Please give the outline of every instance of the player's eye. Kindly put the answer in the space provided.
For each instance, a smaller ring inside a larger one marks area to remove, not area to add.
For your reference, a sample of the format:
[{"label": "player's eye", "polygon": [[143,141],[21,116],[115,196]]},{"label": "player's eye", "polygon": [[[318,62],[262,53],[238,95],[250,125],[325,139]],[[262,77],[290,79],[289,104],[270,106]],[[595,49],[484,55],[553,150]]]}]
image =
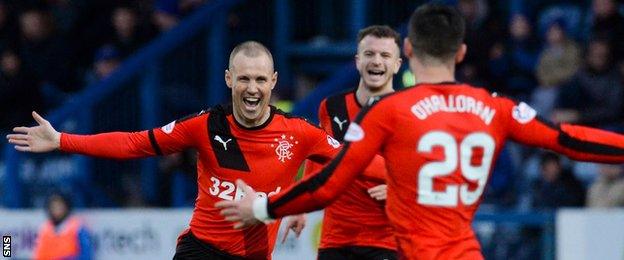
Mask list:
[{"label": "player's eye", "polygon": [[249,78],[245,76],[242,76],[238,78],[238,81],[245,82],[249,82],[250,79]]},{"label": "player's eye", "polygon": [[257,79],[256,78],[256,82],[261,84],[267,82],[266,78],[262,77],[261,77]]},{"label": "player's eye", "polygon": [[382,57],[385,58],[391,58],[391,54],[386,52],[384,52],[383,54],[382,52]]}]

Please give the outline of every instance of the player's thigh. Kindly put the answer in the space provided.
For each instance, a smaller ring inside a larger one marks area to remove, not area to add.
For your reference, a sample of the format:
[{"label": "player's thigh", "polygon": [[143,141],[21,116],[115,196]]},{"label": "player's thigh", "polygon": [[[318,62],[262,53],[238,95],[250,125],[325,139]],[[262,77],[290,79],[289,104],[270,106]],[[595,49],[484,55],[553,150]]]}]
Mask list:
[{"label": "player's thigh", "polygon": [[355,259],[370,260],[394,260],[398,259],[396,251],[384,248],[372,247],[352,247],[351,250],[354,255],[355,255]]},{"label": "player's thigh", "polygon": [[349,255],[348,251],[347,251],[342,248],[323,248],[318,250],[317,260],[339,260],[352,259]]},{"label": "player's thigh", "polygon": [[241,258],[239,258],[220,251],[200,241],[196,238],[189,232],[181,238],[176,247],[176,251],[173,259],[176,260],[237,260]]}]

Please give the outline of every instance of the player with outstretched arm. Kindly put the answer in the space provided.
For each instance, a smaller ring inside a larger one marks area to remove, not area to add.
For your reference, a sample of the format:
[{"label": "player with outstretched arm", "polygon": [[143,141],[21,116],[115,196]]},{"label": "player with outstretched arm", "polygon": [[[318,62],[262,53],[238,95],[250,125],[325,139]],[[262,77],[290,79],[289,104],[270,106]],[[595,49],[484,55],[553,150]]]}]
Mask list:
[{"label": "player with outstretched arm", "polygon": [[[179,238],[174,259],[270,259],[280,222],[234,230],[231,222],[225,221],[213,203],[224,200],[235,201],[243,196],[243,190],[235,184],[235,179],[244,179],[255,189],[257,194],[265,197],[279,192],[294,182],[298,167],[307,159],[320,163],[327,162],[336,155],[340,144],[320,128],[301,118],[291,116],[269,105],[272,90],[277,82],[277,74],[274,70],[272,56],[267,48],[256,42],[245,42],[234,48],[230,54],[229,67],[225,72],[225,80],[232,93],[232,103],[211,108],[170,123],[160,128],[131,133],[115,132],[92,135],[76,135],[58,132],[44,119],[33,111],[33,116],[39,125],[32,127],[18,127],[7,137],[17,150],[28,152],[46,152],[58,149],[62,151],[116,159],[128,159],[175,153],[188,148],[195,148],[198,152],[197,173],[198,195],[189,228]],[[300,217],[288,224],[298,233],[303,228],[304,219]]]}]

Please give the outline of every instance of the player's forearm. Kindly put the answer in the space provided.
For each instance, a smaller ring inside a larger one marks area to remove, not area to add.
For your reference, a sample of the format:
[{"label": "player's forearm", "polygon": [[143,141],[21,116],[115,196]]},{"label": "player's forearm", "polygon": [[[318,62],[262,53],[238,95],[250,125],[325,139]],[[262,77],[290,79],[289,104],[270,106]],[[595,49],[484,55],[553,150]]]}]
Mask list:
[{"label": "player's forearm", "polygon": [[130,133],[122,132],[114,132],[91,135],[77,135],[65,133],[61,134],[60,150],[71,153],[78,153],[91,156],[101,157],[115,159],[132,159],[145,157],[155,155],[154,151],[151,147],[147,131]]},{"label": "player's forearm", "polygon": [[558,145],[553,149],[575,160],[611,163],[620,163],[624,162],[624,136],[603,130],[580,126],[572,125],[562,125],[558,140]]}]

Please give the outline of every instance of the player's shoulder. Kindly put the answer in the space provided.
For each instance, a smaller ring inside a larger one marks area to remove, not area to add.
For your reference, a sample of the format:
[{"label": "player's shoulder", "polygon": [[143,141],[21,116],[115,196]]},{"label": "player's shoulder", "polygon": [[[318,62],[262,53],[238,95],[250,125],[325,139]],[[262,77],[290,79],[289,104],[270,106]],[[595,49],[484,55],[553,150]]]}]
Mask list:
[{"label": "player's shoulder", "polygon": [[289,113],[282,110],[273,106],[270,106],[274,118],[285,121],[288,125],[295,124],[299,125],[303,125],[305,127],[313,127],[319,129],[320,129],[320,127],[309,121],[307,118]]},{"label": "player's shoulder", "polygon": [[198,118],[207,116],[210,113],[211,109],[212,108],[209,108],[201,110],[200,111],[188,114],[174,121],[177,123],[181,123],[189,120],[198,119]]},{"label": "player's shoulder", "polygon": [[354,96],[355,94],[355,90],[357,89],[351,88],[328,96],[321,101],[321,105],[325,106],[329,106],[334,105],[338,103],[346,102],[350,96]]},{"label": "player's shoulder", "polygon": [[322,100],[326,101],[330,99],[338,99],[343,98],[343,99],[347,97],[355,94],[356,89],[354,88],[348,88],[350,89],[343,90],[341,91],[328,96]]}]

